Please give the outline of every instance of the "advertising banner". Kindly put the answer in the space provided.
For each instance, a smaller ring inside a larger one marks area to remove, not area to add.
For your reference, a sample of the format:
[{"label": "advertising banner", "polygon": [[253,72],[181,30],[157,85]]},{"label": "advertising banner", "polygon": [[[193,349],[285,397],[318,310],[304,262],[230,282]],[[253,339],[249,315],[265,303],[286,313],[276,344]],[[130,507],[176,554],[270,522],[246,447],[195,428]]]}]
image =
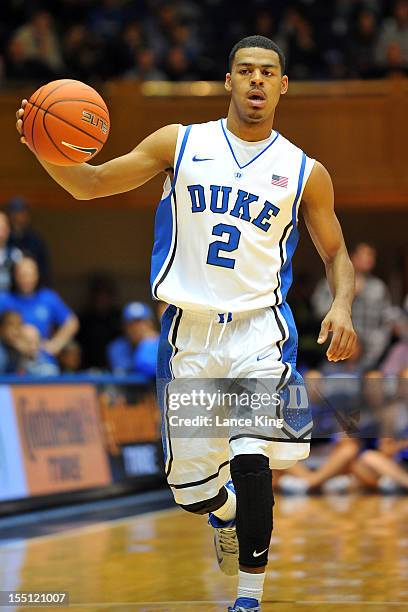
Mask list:
[{"label": "advertising banner", "polygon": [[99,393],[100,413],[104,428],[106,445],[109,455],[109,459],[114,481],[116,482],[140,476],[161,476],[163,472],[161,456],[160,425],[160,414],[154,394],[150,390],[146,392],[141,392],[135,396],[130,393],[130,397],[124,392],[113,395],[105,392]]},{"label": "advertising banner", "polygon": [[105,486],[111,483],[111,476],[104,445],[98,411],[98,403],[95,388],[91,385],[58,385],[16,386],[11,390],[20,436],[22,453],[29,496],[44,495],[73,490]]}]

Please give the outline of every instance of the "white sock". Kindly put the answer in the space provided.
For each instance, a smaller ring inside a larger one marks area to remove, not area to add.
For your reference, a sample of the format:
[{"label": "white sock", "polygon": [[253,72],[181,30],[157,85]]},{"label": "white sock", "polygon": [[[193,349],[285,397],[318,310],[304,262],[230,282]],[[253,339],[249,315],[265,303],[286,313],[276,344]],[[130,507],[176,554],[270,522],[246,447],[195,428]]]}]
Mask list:
[{"label": "white sock", "polygon": [[214,515],[221,520],[226,522],[230,521],[234,519],[236,515],[236,495],[226,487],[225,488],[227,492],[228,496],[227,500],[223,506],[213,512]]},{"label": "white sock", "polygon": [[244,572],[239,569],[238,592],[237,597],[240,598],[240,597],[251,598],[261,601],[263,593],[264,582],[266,574],[264,573],[259,573],[255,574]]}]

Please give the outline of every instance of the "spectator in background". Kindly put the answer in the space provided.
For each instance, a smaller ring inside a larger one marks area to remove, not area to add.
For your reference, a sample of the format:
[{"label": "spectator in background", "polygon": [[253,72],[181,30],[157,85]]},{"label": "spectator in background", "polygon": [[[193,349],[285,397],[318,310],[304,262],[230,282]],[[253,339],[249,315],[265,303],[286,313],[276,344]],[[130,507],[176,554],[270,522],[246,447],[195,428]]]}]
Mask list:
[{"label": "spectator in background", "polygon": [[366,9],[361,9],[357,16],[354,32],[348,38],[347,53],[350,77],[359,78],[374,78],[377,76],[376,53],[376,49],[378,37],[378,28],[375,14],[371,11]]},{"label": "spectator in background", "polygon": [[18,312],[21,316],[24,322],[33,325],[38,329],[41,339],[41,347],[50,357],[57,356],[65,345],[72,339],[79,329],[78,321],[76,316],[53,290],[39,287],[39,273],[36,261],[29,257],[24,257],[15,264],[13,278],[13,291],[0,294],[0,312],[11,310]]},{"label": "spectator in background", "polygon": [[395,61],[395,49],[399,49],[401,54],[401,63],[406,69],[408,66],[408,0],[397,0],[394,6],[392,17],[385,20],[381,29],[380,35],[377,48],[377,60],[380,67],[387,68],[390,64],[390,60]]},{"label": "spectator in background", "polygon": [[22,342],[24,346],[24,353],[21,357],[19,368],[19,373],[35,376],[57,376],[59,373],[59,368],[51,356],[41,348],[41,338],[38,329],[34,325],[26,324],[22,326],[21,334],[22,336]]},{"label": "spectator in background", "polygon": [[79,317],[80,321],[80,330],[78,338],[83,354],[83,369],[96,368],[102,370],[108,369],[109,365],[107,358],[107,346],[121,333],[121,313],[119,308],[116,304],[116,288],[112,279],[108,275],[98,274],[89,280],[87,291],[87,302]]},{"label": "spectator in background", "polygon": [[22,344],[21,337],[21,332],[23,323],[20,314],[11,310],[5,310],[0,315],[0,375],[9,374],[13,374],[18,371],[21,359]]},{"label": "spectator in background", "polygon": [[156,64],[156,59],[153,50],[146,48],[142,48],[137,51],[135,55],[135,64],[133,69],[128,71],[125,76],[127,78],[134,78],[143,81],[159,81],[166,80],[166,76],[164,72],[159,69]]},{"label": "spectator in background", "polygon": [[[356,295],[352,309],[352,314],[354,326],[364,349],[359,364],[362,370],[374,368],[378,363],[390,341],[390,326],[388,320],[388,314],[391,303],[387,287],[383,281],[372,274],[376,264],[376,249],[368,243],[361,242],[352,250],[351,257],[356,275]],[[312,302],[316,316],[320,318],[324,317],[330,308],[332,301],[332,295],[326,279],[322,279],[318,284],[312,298]]]},{"label": "spectator in background", "polygon": [[124,326],[124,335],[111,343],[108,347],[108,357],[111,369],[113,373],[121,375],[130,374],[140,374],[153,379],[156,373],[157,354],[159,342],[159,336],[154,326],[153,319],[153,314],[150,308],[146,304],[139,302],[132,302],[124,308],[122,317]]},{"label": "spectator in background", "polygon": [[[378,76],[389,77],[395,77],[408,76],[408,62],[404,58],[403,52],[401,47],[397,41],[391,41],[388,45],[386,51],[386,63],[380,75]],[[408,37],[408,31],[407,34]]]},{"label": "spectator in background", "polygon": [[126,75],[128,71],[133,70],[137,54],[144,46],[144,40],[141,25],[136,21],[126,24],[124,31],[122,33],[117,45],[116,54],[118,63],[120,63],[120,73]]},{"label": "spectator in background", "polygon": [[408,370],[408,308],[406,308],[398,313],[399,315],[394,325],[394,334],[399,338],[397,342],[392,345],[381,365],[381,371],[386,376],[398,376],[402,370]]},{"label": "spectator in background", "polygon": [[359,461],[360,472],[364,477],[366,486],[377,488],[381,491],[394,493],[400,489],[408,491],[408,369],[400,371],[396,396],[386,408],[383,418],[383,437],[379,438],[378,448],[373,448],[363,453]]},{"label": "spectator in background", "polygon": [[83,24],[78,23],[71,26],[66,32],[63,39],[63,53],[64,59],[67,69],[67,74],[73,78],[85,81],[94,80],[98,77],[99,64],[104,60],[102,50],[92,34],[87,30]]},{"label": "spectator in background", "polygon": [[193,81],[197,79],[197,75],[192,70],[191,63],[183,47],[179,46],[174,46],[169,49],[164,66],[167,79],[173,81]]},{"label": "spectator in background", "polygon": [[8,217],[4,212],[0,212],[0,292],[9,291],[12,283],[12,267],[14,263],[21,259],[22,255],[21,251],[14,247],[8,245],[8,241],[10,234],[10,227]]},{"label": "spectator in background", "polygon": [[305,17],[293,6],[289,6],[286,15],[280,35],[282,38],[281,43],[287,54],[290,75],[292,79],[299,80],[314,78],[321,78],[323,71],[323,67],[321,59],[321,55],[314,35],[312,23]]},{"label": "spectator in background", "polygon": [[82,356],[82,352],[81,347],[79,343],[75,341],[71,341],[63,348],[59,355],[58,359],[61,371],[61,373],[68,374],[73,374],[77,373],[81,370]]},{"label": "spectator in background", "polygon": [[9,218],[11,230],[7,246],[16,248],[33,257],[37,263],[39,270],[41,283],[49,284],[50,280],[50,276],[48,250],[44,241],[31,227],[31,215],[25,199],[21,197],[13,197],[6,205],[6,211]]},{"label": "spectator in background", "polygon": [[54,78],[60,75],[63,69],[63,65],[59,41],[57,33],[54,28],[51,16],[46,10],[38,10],[33,13],[30,21],[18,29],[13,38],[13,40],[21,46],[26,60],[38,63],[44,66]]}]

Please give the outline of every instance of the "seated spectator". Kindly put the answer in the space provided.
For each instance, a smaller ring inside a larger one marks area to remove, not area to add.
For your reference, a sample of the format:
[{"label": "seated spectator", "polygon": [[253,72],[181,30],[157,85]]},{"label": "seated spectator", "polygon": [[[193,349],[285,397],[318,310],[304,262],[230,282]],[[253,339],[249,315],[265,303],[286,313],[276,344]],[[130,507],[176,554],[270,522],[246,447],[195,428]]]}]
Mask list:
[{"label": "seated spectator", "polygon": [[59,374],[59,368],[50,355],[41,348],[41,340],[39,330],[33,325],[26,324],[22,326],[22,342],[24,346],[24,353],[21,358],[19,366],[19,373],[37,376],[55,376]]},{"label": "seated spectator", "polygon": [[135,52],[135,64],[134,68],[128,71],[125,75],[126,78],[135,79],[142,81],[157,81],[166,80],[166,75],[157,66],[155,56],[153,50],[145,48],[142,48]]},{"label": "seated spectator", "polygon": [[20,250],[7,244],[10,233],[10,227],[8,219],[5,213],[0,212],[0,292],[7,291],[11,288],[12,274],[12,267],[15,262],[22,258],[22,254]]},{"label": "seated spectator", "polygon": [[84,81],[95,80],[99,75],[98,69],[100,64],[103,60],[103,51],[95,39],[83,24],[79,23],[71,26],[65,33],[63,41],[63,49],[64,59],[67,69],[67,76]]},{"label": "seated spectator", "polygon": [[39,287],[39,273],[36,261],[29,257],[24,257],[15,264],[13,278],[13,291],[0,294],[0,312],[11,310],[18,312],[26,323],[34,325],[39,331],[42,343],[42,349],[51,356],[57,356],[65,345],[72,339],[79,329],[78,319],[75,315],[62,300],[57,293],[50,289]]},{"label": "seated spectator", "polygon": [[60,48],[59,39],[53,25],[51,16],[46,10],[40,10],[33,12],[30,21],[18,29],[14,37],[17,42],[22,45],[24,52],[26,58],[30,61],[41,63],[54,77],[59,75],[63,67]]},{"label": "seated spectator", "polygon": [[16,197],[10,200],[6,205],[6,211],[9,218],[11,230],[8,243],[8,246],[17,248],[26,253],[31,255],[36,261],[38,265],[40,273],[40,278],[42,283],[48,284],[50,279],[48,250],[44,241],[31,226],[31,218],[29,209],[24,198]]},{"label": "seated spectator", "polygon": [[386,409],[383,424],[383,434],[388,437],[380,438],[377,449],[370,449],[363,453],[359,461],[359,471],[364,480],[366,487],[378,489],[383,492],[395,492],[401,489],[408,492],[408,368],[400,373],[396,398]]},{"label": "seated spectator", "polygon": [[[397,0],[394,6],[392,17],[384,21],[381,31],[377,49],[377,61],[380,66],[386,68],[390,63],[394,55],[394,49],[397,48],[401,51],[401,63],[406,69],[408,66],[408,0]],[[392,44],[391,49],[391,59],[390,56],[390,44]]]},{"label": "seated spectator", "polygon": [[153,378],[156,372],[157,355],[159,342],[159,336],[154,327],[152,310],[145,304],[138,302],[132,302],[124,308],[122,317],[124,326],[124,335],[111,343],[108,347],[108,358],[111,370],[116,374],[120,375],[131,374],[141,374],[145,376]]},{"label": "seated spectator", "polygon": [[184,48],[180,46],[174,46],[169,48],[164,65],[164,69],[168,80],[175,81],[193,81],[197,79],[197,74],[192,70],[192,66],[189,58]]},{"label": "seated spectator", "polygon": [[81,346],[75,341],[71,341],[63,348],[59,355],[58,359],[61,371],[61,373],[68,374],[72,374],[77,373],[81,370],[82,354]]},{"label": "seated spectator", "polygon": [[376,58],[375,53],[378,36],[378,28],[375,14],[371,11],[366,9],[361,9],[358,15],[354,33],[349,37],[347,47],[348,59],[348,63],[350,67],[350,76],[364,78],[375,78],[377,74]]},{"label": "seated spectator", "polygon": [[0,314],[0,375],[17,373],[20,365],[22,345],[21,338],[21,332],[23,323],[20,314],[11,310],[6,310]]}]

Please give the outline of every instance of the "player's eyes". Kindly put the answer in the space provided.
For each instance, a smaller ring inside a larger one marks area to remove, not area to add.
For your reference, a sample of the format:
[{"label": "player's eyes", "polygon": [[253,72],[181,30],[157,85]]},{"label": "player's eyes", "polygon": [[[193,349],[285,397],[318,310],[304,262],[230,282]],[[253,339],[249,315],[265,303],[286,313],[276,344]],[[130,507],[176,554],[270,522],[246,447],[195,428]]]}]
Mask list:
[{"label": "player's eyes", "polygon": [[241,74],[249,74],[249,70],[247,69],[242,69],[238,72]]}]

